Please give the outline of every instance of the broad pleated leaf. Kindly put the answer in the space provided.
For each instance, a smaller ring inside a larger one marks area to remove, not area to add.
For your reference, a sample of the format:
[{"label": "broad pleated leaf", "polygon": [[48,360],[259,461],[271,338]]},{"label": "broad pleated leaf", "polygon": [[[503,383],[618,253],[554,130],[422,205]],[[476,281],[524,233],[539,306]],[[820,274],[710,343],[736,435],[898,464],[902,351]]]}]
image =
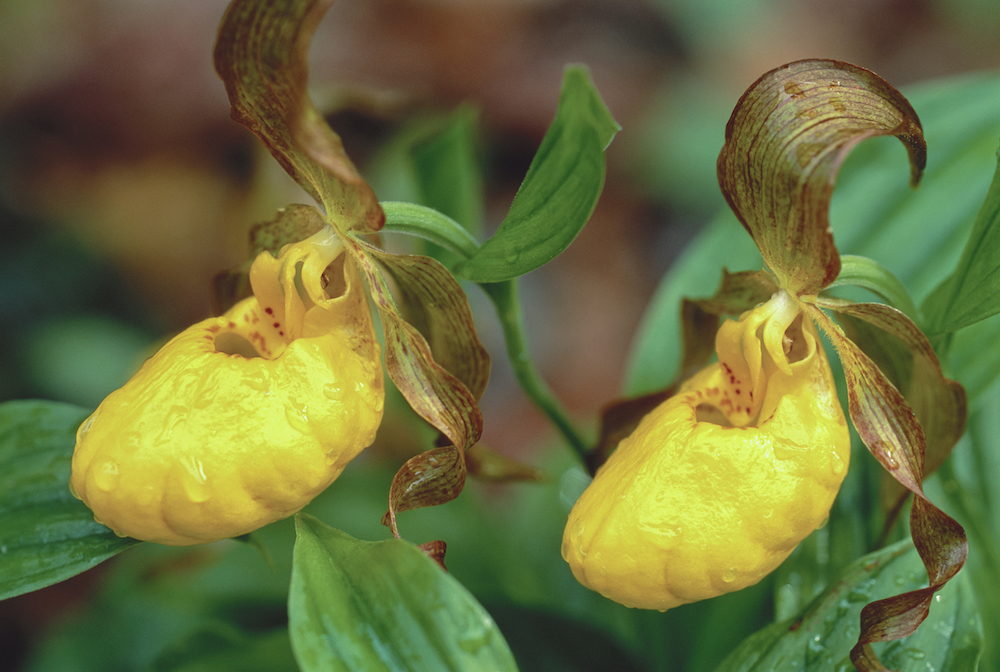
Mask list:
[{"label": "broad pleated leaf", "polygon": [[456,265],[455,271],[460,276],[473,281],[491,283],[509,280],[538,268],[557,256],[571,243],[589,219],[603,187],[605,172],[604,151],[620,128],[600,98],[585,69],[577,66],[566,69],[556,116],[537,152],[505,218],[496,234],[484,243],[478,252],[469,259]]},{"label": "broad pleated leaf", "polygon": [[[771,625],[748,638],[727,657],[715,672],[800,672],[804,670],[847,672],[854,669],[848,655],[857,638],[859,613],[863,605],[873,599],[902,590],[918,591],[923,583],[920,558],[909,541],[903,541],[859,559],[844,570],[824,593],[818,596],[797,617]],[[924,626],[904,640],[885,645],[880,652],[883,662],[896,672],[964,672],[974,669],[983,647],[983,633],[973,591],[964,573],[939,592]]]},{"label": "broad pleated leaf", "polygon": [[289,175],[326,209],[328,216],[335,219],[344,230],[376,231],[384,224],[384,217],[374,193],[358,172],[344,151],[342,143],[310,101],[307,90],[307,53],[313,31],[334,0],[234,0],[229,6],[220,25],[214,54],[215,68],[225,84],[232,107],[231,114],[234,120],[248,128],[263,142]]},{"label": "broad pleated leaf", "polygon": [[777,274],[780,284],[794,294],[813,294],[832,283],[840,271],[840,259],[829,227],[828,212],[837,172],[850,151],[864,139],[880,135],[894,135],[902,140],[910,155],[912,184],[917,184],[927,159],[921,126],[914,110],[902,95],[874,73],[847,63],[825,60],[806,60],[785,65],[762,76],[739,100],[726,129],[726,139],[717,164],[719,182],[726,200],[757,244],[766,264]]},{"label": "broad pleated leaf", "polygon": [[958,330],[996,314],[1000,313],[1000,164],[991,185],[955,271],[929,295],[923,305],[929,334],[936,334]]},{"label": "broad pleated leaf", "polygon": [[513,672],[517,669],[510,650],[490,616],[459,583],[419,549],[399,539],[376,542],[360,541],[329,527],[309,515],[296,515],[296,537],[289,602],[289,627],[294,652],[303,672],[353,672],[357,670],[482,672]]},{"label": "broad pleated leaf", "polygon": [[300,241],[319,231],[324,224],[322,216],[314,207],[298,204],[292,204],[278,211],[274,220],[254,225],[250,230],[249,235],[251,252],[247,260],[237,268],[217,274],[214,279],[214,309],[216,314],[220,315],[240,300],[252,294],[249,279],[249,271],[255,258],[263,251],[268,251],[276,258],[284,245]]},{"label": "broad pleated leaf", "polygon": [[93,567],[138,542],[132,539],[118,537],[107,527],[94,521],[93,513],[70,493],[69,481],[76,430],[91,411],[67,404],[42,401],[13,401],[0,404],[0,521],[0,599],[33,591],[61,581]]},{"label": "broad pleated leaf", "polygon": [[851,654],[852,662],[862,670],[883,670],[869,645],[873,642],[897,639],[913,632],[925,618],[935,592],[943,587],[963,566],[968,554],[968,544],[962,527],[930,502],[922,491],[925,445],[923,430],[905,399],[867,355],[844,335],[838,326],[817,307],[807,306],[809,314],[830,338],[839,354],[847,382],[850,417],[862,440],[872,454],[898,481],[915,495],[910,517],[911,535],[929,576],[929,587],[868,604],[861,614],[861,634]]}]

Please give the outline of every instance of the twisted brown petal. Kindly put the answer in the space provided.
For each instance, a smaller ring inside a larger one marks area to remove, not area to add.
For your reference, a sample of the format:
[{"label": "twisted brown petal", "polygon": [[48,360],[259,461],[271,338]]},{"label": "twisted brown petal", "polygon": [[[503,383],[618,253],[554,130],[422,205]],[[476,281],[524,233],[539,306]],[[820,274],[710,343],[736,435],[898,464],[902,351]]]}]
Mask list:
[{"label": "twisted brown petal", "polygon": [[926,161],[926,149],[918,116],[902,95],[874,73],[848,63],[826,60],[804,60],[785,65],[762,76],[740,99],[726,128],[726,139],[717,164],[719,184],[731,208],[755,240],[767,265],[778,275],[779,284],[795,295],[814,294],[831,283],[839,274],[840,262],[829,226],[828,209],[837,173],[846,156],[861,140],[878,135],[895,135],[904,143],[910,155],[912,184],[918,182]]}]

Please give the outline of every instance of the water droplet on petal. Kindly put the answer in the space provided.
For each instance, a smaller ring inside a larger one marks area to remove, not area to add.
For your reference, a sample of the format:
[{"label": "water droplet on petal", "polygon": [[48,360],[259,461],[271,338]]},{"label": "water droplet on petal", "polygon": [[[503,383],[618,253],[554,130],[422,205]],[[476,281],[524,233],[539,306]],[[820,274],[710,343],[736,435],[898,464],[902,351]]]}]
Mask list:
[{"label": "water droplet on petal", "polygon": [[181,464],[185,467],[186,473],[182,476],[184,489],[190,501],[197,503],[201,503],[206,501],[210,498],[211,494],[203,462],[199,459],[192,456],[186,456],[180,460]]},{"label": "water droplet on petal", "polygon": [[293,399],[289,399],[290,405],[286,406],[285,413],[286,419],[290,427],[306,434],[311,432],[307,413],[308,405],[300,404]]},{"label": "water droplet on petal", "polygon": [[344,395],[343,388],[339,385],[335,383],[328,383],[323,386],[323,395],[328,399],[334,401],[338,401],[342,400]]},{"label": "water droplet on petal", "polygon": [[119,479],[119,468],[117,463],[108,461],[99,466],[95,474],[95,483],[99,489],[105,492],[111,491],[117,486]]},{"label": "water droplet on petal", "polygon": [[723,580],[727,583],[732,583],[737,578],[737,573],[735,568],[729,568],[723,576]]},{"label": "water droplet on petal", "polygon": [[262,392],[267,392],[270,388],[270,382],[267,376],[261,372],[255,372],[253,373],[249,373],[243,377],[244,384],[253,389]]}]

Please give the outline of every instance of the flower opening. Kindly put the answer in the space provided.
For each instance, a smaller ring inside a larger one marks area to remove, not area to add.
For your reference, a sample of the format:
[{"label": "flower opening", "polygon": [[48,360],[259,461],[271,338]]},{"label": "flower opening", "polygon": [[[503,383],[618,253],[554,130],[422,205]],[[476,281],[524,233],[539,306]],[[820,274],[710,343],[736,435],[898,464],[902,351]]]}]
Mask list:
[{"label": "flower opening", "polygon": [[769,301],[720,326],[716,339],[717,360],[684,383],[677,393],[646,416],[630,436],[621,442],[572,509],[563,539],[562,554],[583,584],[627,606],[662,610],[751,586],[777,567],[804,537],[824,523],[847,470],[850,452],[849,432],[836,395],[831,370],[812,321],[803,319],[801,304],[782,289]]},{"label": "flower opening", "polygon": [[329,485],[359,452],[372,443],[382,415],[384,395],[379,349],[360,277],[331,228],[327,227],[308,239],[284,247],[277,257],[262,252],[249,272],[254,296],[241,301],[220,317],[207,319],[184,330],[147,361],[131,380],[107,397],[78,431],[71,480],[71,490],[93,510],[96,519],[122,535],[173,545],[188,545],[241,535],[296,512]]}]

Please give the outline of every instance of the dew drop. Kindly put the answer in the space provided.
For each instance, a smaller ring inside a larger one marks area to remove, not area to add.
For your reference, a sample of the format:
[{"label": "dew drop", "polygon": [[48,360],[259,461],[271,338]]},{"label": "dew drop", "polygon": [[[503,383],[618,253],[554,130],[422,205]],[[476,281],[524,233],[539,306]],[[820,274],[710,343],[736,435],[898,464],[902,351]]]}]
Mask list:
[{"label": "dew drop", "polygon": [[88,417],[81,426],[78,433],[80,440],[82,440],[89,432],[99,412],[100,411],[96,411]]},{"label": "dew drop", "polygon": [[923,660],[926,656],[925,652],[919,649],[915,648],[907,648],[902,651],[906,656],[914,660]]},{"label": "dew drop", "polygon": [[826,651],[825,646],[821,643],[821,639],[820,635],[816,635],[807,643],[806,660],[807,664],[811,665],[817,661]]},{"label": "dew drop", "polygon": [[7,552],[7,546],[5,545],[0,545],[0,554],[6,554]]},{"label": "dew drop", "polygon": [[483,624],[476,627],[470,628],[460,633],[458,637],[459,646],[468,653],[473,654],[477,653],[490,642],[492,635],[491,630]]},{"label": "dew drop", "polygon": [[834,474],[838,476],[844,473],[845,469],[844,461],[840,457],[837,453],[832,453],[831,462],[831,467]]},{"label": "dew drop", "polygon": [[109,492],[117,486],[119,479],[119,467],[117,463],[108,461],[102,464],[98,469],[95,475],[95,483],[99,489],[105,492]]},{"label": "dew drop", "polygon": [[510,249],[505,255],[505,259],[509,264],[513,264],[517,262],[520,257],[520,253],[514,249]]},{"label": "dew drop", "polygon": [[335,383],[328,383],[323,386],[322,392],[325,397],[333,401],[339,401],[343,399],[344,393],[343,388],[339,385]]},{"label": "dew drop", "polygon": [[730,583],[734,582],[737,576],[736,568],[729,568],[724,575],[723,579],[726,583]]},{"label": "dew drop", "polygon": [[211,497],[211,493],[208,483],[208,479],[204,469],[204,465],[201,460],[192,456],[186,456],[180,460],[187,473],[183,477],[183,486],[186,494],[189,500],[195,503],[201,503],[206,501]]},{"label": "dew drop", "polygon": [[262,392],[267,392],[270,388],[270,382],[266,376],[262,373],[252,373],[245,376],[243,379],[244,384],[253,389]]},{"label": "dew drop", "polygon": [[301,404],[290,398],[290,405],[285,407],[285,415],[289,426],[305,434],[311,433],[307,412],[308,408],[307,405]]}]

